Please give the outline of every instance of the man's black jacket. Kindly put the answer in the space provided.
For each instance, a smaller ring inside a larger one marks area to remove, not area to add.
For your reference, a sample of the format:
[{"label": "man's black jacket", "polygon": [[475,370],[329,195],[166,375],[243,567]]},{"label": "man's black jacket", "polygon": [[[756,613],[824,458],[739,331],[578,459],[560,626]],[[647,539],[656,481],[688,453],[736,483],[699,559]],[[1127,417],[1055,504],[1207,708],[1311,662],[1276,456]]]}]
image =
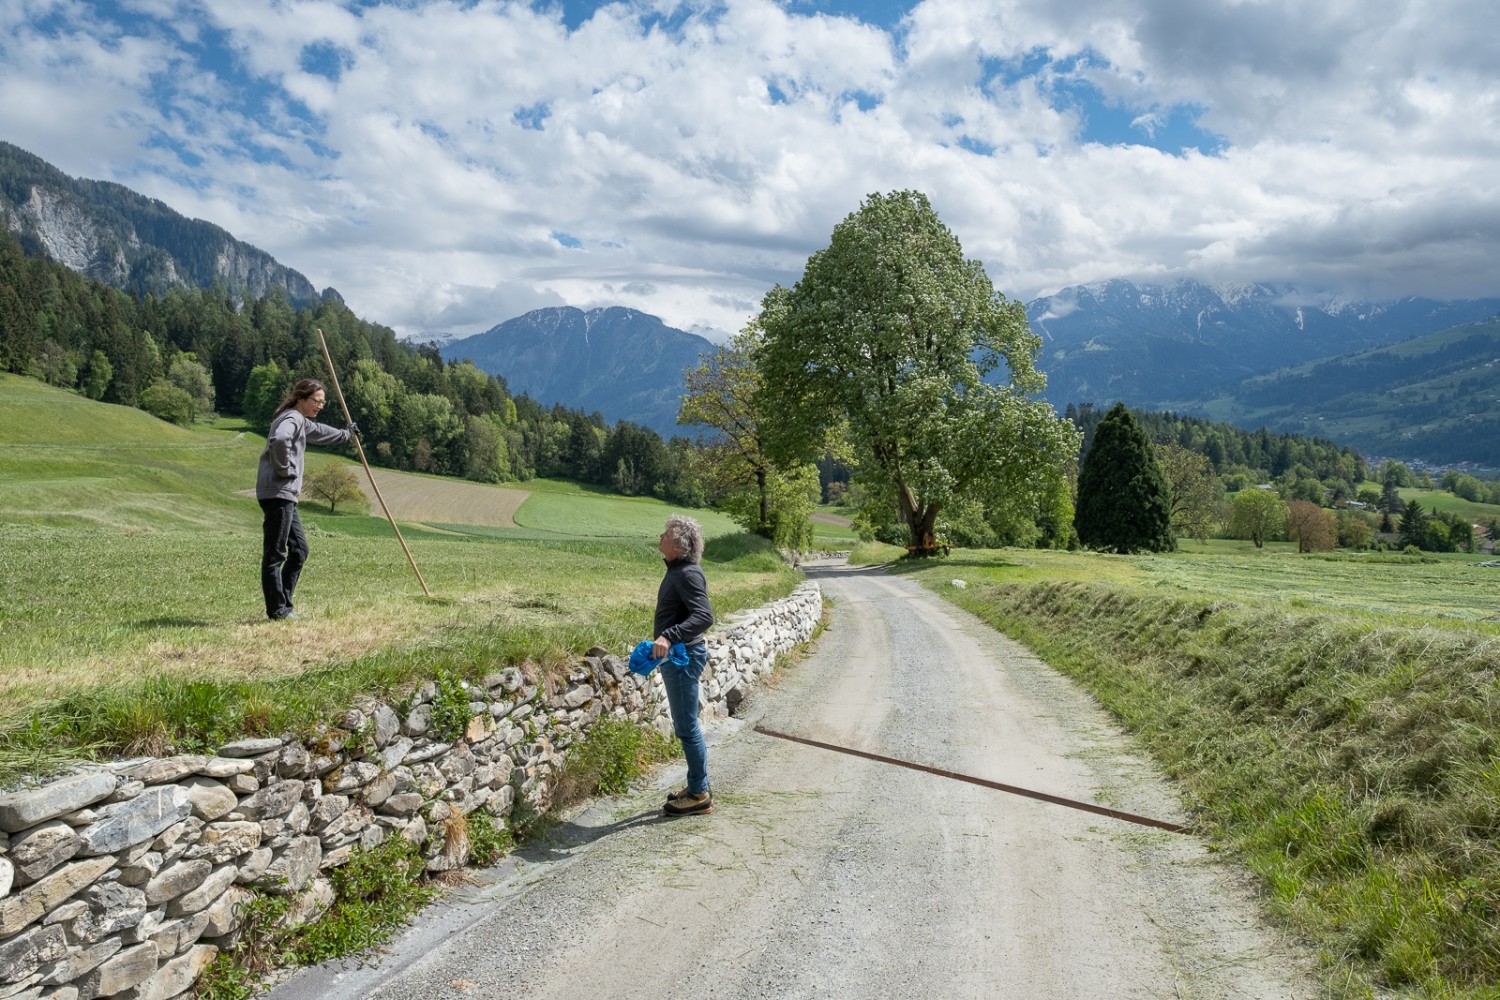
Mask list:
[{"label": "man's black jacket", "polygon": [[666,573],[659,588],[654,625],[654,636],[666,638],[669,643],[692,643],[700,640],[714,620],[708,597],[706,580],[700,566],[684,557],[666,562]]}]

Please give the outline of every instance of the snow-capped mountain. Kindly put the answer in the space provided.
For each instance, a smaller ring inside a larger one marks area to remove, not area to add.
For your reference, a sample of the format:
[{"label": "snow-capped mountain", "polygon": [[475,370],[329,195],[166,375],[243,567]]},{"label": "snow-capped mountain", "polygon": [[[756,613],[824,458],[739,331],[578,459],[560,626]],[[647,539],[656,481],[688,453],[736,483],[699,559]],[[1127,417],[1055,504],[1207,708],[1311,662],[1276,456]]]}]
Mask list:
[{"label": "snow-capped mountain", "polygon": [[1153,409],[1180,407],[1184,402],[1213,395],[1212,390],[1290,365],[1364,350],[1462,324],[1482,320],[1500,313],[1500,297],[1443,302],[1415,297],[1389,302],[1360,302],[1308,295],[1264,284],[1212,285],[1186,280],[1165,287],[1113,280],[1068,288],[1026,304],[1032,328],[1044,339],[1039,364],[1048,376],[1047,397],[1060,408],[1071,402],[1114,403]]}]

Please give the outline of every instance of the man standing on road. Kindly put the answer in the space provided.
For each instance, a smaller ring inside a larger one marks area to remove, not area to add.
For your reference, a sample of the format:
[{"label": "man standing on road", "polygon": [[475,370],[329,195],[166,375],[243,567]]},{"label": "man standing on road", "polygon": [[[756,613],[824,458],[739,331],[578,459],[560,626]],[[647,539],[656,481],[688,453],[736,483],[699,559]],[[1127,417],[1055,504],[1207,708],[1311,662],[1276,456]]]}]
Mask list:
[{"label": "man standing on road", "polygon": [[306,444],[321,445],[347,442],[359,431],[353,423],[341,430],[315,421],[327,401],[325,385],[314,379],[298,379],[273,416],[265,449],[260,458],[255,494],[264,513],[263,536],[262,584],[267,616],[273,620],[296,620],[298,616],[293,609],[293,593],[309,551],[297,508],[302,483]]},{"label": "man standing on road", "polygon": [[[714,619],[700,562],[704,546],[701,527],[694,519],[679,514],[668,517],[657,547],[666,561],[666,573],[659,587],[654,624],[653,659],[659,659],[675,733],[683,745],[687,766],[687,786],[669,795],[663,811],[670,816],[710,813],[712,802],[708,779],[706,743],[699,722],[699,679],[708,661],[704,635]],[[683,643],[687,652],[687,664],[678,665],[667,658],[672,644]]]}]

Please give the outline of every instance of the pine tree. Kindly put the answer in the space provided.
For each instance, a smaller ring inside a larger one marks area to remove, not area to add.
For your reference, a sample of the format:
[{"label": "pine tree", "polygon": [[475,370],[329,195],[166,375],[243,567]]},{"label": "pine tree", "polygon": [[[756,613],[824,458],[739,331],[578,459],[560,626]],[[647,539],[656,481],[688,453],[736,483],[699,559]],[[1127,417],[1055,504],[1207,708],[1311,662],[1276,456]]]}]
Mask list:
[{"label": "pine tree", "polygon": [[1175,549],[1175,539],[1170,528],[1171,506],[1169,489],[1156,460],[1148,437],[1123,404],[1116,404],[1098,425],[1090,449],[1085,453],[1079,475],[1075,525],[1080,541],[1087,547],[1123,554],[1139,551],[1169,551]]},{"label": "pine tree", "polygon": [[1410,500],[1401,511],[1399,544],[1404,547],[1411,546],[1421,549],[1429,549],[1434,548],[1429,537],[1427,517],[1418,501]]}]

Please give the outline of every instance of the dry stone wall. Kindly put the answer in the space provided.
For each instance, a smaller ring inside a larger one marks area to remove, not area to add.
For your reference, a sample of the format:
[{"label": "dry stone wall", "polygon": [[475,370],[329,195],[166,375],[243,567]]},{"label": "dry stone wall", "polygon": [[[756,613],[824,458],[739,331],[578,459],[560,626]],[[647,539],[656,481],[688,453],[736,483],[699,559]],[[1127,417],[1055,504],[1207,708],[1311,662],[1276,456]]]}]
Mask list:
[{"label": "dry stone wall", "polygon": [[[467,860],[467,844],[449,842],[440,829],[451,816],[484,809],[504,822],[520,807],[544,811],[567,750],[602,715],[633,720],[672,732],[659,672],[645,679],[628,671],[625,657],[595,647],[562,678],[549,680],[512,667],[462,689],[428,681],[399,706],[369,700],[351,708],[312,739],[248,739],[224,746],[215,754],[133,759],[84,769],[42,786],[0,795],[0,1000],[168,999],[186,992],[239,927],[241,904],[258,891],[292,896],[291,921],[315,920],[334,901],[327,871],[346,862],[355,848],[402,836],[421,846],[430,872],[461,867]],[[734,617],[711,632],[699,711],[709,717],[729,714],[783,653],[809,639],[823,609],[817,585],[805,584],[787,598]],[[447,740],[435,731],[434,717],[452,719],[457,705],[463,734]]]}]

